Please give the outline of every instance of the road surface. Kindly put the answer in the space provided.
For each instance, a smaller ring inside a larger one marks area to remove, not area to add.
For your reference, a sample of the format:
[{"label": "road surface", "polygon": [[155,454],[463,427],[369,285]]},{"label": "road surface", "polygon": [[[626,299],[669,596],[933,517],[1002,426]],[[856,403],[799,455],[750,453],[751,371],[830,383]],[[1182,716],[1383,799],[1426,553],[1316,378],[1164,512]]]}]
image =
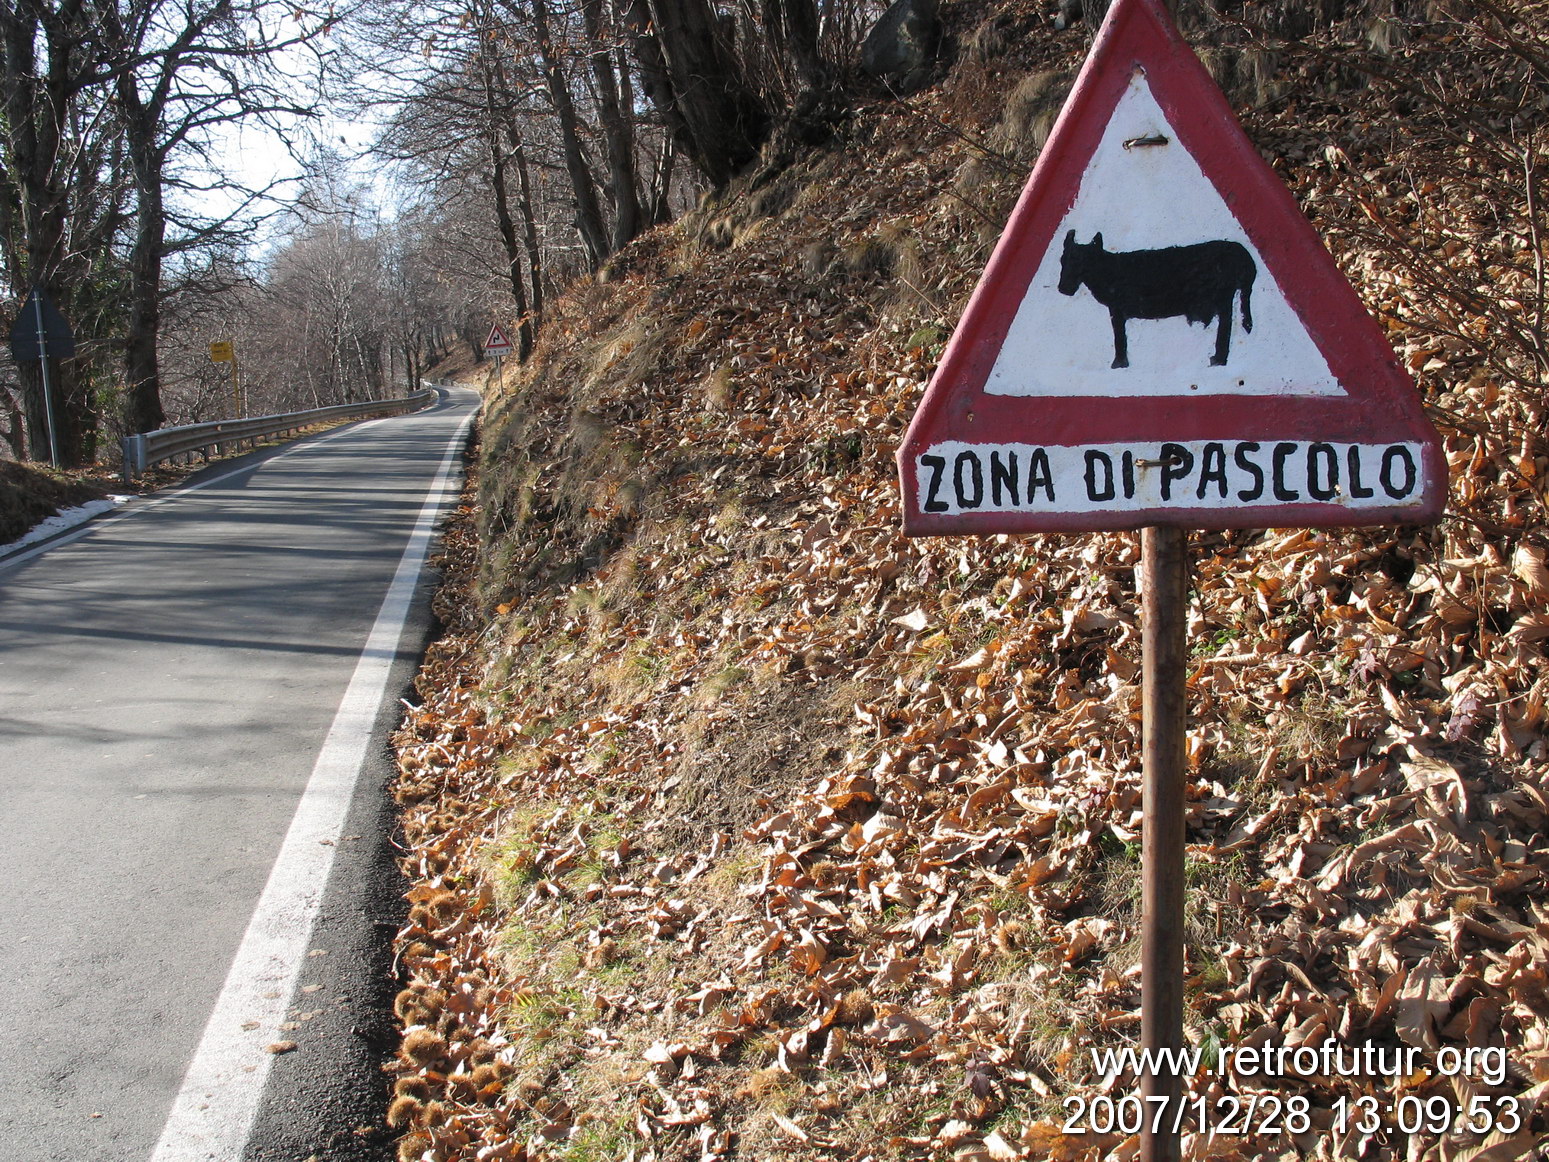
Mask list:
[{"label": "road surface", "polygon": [[[160,1162],[390,1157],[369,1105],[383,1086],[377,1066],[391,1039],[382,1004],[391,994],[389,943],[401,888],[392,878],[385,739],[428,632],[428,579],[419,569],[439,513],[456,495],[475,392],[451,388],[433,410],[361,423],[211,468],[178,490],[141,501],[39,550],[0,560],[0,785],[6,806],[0,837],[0,982],[0,1046],[10,1090],[0,1108],[0,1158],[17,1162]],[[297,1049],[276,1055],[268,1047],[289,1040]]]}]

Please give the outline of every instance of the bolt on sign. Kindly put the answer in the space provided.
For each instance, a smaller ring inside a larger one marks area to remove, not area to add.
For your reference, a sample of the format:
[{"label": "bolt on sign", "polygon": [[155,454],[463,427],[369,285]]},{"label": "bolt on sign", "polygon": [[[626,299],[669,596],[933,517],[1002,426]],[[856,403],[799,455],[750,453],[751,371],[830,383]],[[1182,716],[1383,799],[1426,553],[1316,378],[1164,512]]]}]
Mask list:
[{"label": "bolt on sign", "polygon": [[1225,99],[1156,0],[1119,0],[1111,11],[905,437],[898,456],[908,534],[1126,530],[1151,525],[1197,528],[1377,525],[1434,521],[1445,503],[1445,461],[1412,382],[1287,189],[1239,127]]}]

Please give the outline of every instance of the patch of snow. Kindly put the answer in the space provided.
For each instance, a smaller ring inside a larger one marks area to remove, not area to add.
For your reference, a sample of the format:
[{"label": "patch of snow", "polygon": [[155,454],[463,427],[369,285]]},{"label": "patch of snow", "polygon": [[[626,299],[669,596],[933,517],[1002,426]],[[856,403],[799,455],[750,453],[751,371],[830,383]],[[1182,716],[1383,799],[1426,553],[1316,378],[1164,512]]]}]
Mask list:
[{"label": "patch of snow", "polygon": [[54,516],[42,521],[17,540],[0,545],[0,559],[25,546],[41,541],[82,524],[133,499],[131,495],[115,495],[86,504],[61,510]]}]

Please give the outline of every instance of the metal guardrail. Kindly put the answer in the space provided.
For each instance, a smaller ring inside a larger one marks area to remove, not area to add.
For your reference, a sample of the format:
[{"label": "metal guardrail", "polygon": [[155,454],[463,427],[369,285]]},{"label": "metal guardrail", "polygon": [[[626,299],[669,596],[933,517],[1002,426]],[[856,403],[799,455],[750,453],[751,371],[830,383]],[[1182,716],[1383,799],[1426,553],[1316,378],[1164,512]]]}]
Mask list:
[{"label": "metal guardrail", "polygon": [[286,434],[330,419],[344,419],[376,414],[399,414],[417,410],[435,400],[438,395],[434,388],[426,388],[405,397],[236,420],[225,420],[169,428],[122,437],[121,442],[124,480],[129,483],[151,466],[176,456],[201,452],[208,458],[211,447],[222,455],[228,446]]}]

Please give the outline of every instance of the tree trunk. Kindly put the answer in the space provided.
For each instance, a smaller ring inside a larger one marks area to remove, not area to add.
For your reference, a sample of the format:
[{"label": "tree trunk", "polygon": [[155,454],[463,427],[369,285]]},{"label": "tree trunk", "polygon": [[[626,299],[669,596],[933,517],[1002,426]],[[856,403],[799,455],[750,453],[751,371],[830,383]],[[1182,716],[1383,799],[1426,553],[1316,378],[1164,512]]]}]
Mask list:
[{"label": "tree trunk", "polygon": [[[131,433],[155,431],[166,421],[160,394],[158,343],[160,326],[161,280],[166,221],[159,167],[150,165],[151,157],[146,159],[145,173],[137,157],[138,213],[130,261],[130,311],[124,358],[126,388],[125,425]],[[155,155],[154,143],[147,143],[149,154]]]},{"label": "tree trunk", "polygon": [[505,160],[497,143],[492,143],[493,181],[497,225],[507,266],[507,275],[518,320],[517,331],[517,353],[519,362],[525,362],[532,352],[533,338],[528,299],[521,269],[521,253],[515,225],[508,202]]},{"label": "tree trunk", "polygon": [[762,0],[761,23],[777,60],[787,67],[788,105],[782,110],[780,123],[774,128],[763,151],[764,167],[753,179],[754,187],[792,163],[802,150],[828,140],[840,108],[835,97],[832,71],[819,49],[819,16],[814,0]]},{"label": "tree trunk", "polygon": [[814,0],[762,0],[761,23],[779,58],[789,61],[794,66],[796,95],[793,104],[799,106],[802,102],[802,94],[812,90],[825,90],[828,86],[828,70],[820,55],[818,43],[819,19]]},{"label": "tree trunk", "polygon": [[427,362],[421,359],[414,344],[407,339],[402,342],[402,353],[409,392],[417,391],[422,387],[423,379],[423,372]]},{"label": "tree trunk", "polygon": [[[163,197],[163,184],[166,156],[157,137],[166,98],[164,84],[157,84],[148,102],[139,89],[139,79],[131,69],[122,69],[116,79],[115,92],[133,179],[136,207],[135,229],[129,259],[129,314],[124,356],[124,369],[127,394],[124,405],[124,422],[131,433],[155,431],[166,421],[161,399],[158,354],[160,327],[161,283],[167,220]],[[117,10],[103,10],[107,27],[124,52],[131,41],[117,20]]]},{"label": "tree trunk", "polygon": [[51,364],[49,399],[45,398],[38,361],[28,360],[18,366],[21,389],[21,406],[24,420],[22,445],[19,451],[22,458],[37,461],[50,459],[49,427],[54,422],[48,410],[51,406],[57,413],[59,402],[59,389],[55,364]]},{"label": "tree trunk", "polygon": [[91,463],[95,456],[97,413],[91,405],[88,379],[84,386],[75,361],[48,358],[48,390],[45,398],[41,363],[36,360],[27,360],[18,367],[22,391],[25,438],[24,456],[34,461],[53,460],[52,449],[57,449],[57,465],[67,467],[76,467]]},{"label": "tree trunk", "polygon": [[631,31],[633,52],[641,71],[641,82],[647,96],[662,118],[668,135],[681,149],[690,149],[692,134],[689,124],[676,105],[667,62],[652,26],[648,0],[622,0],[626,25]]},{"label": "tree trunk", "polygon": [[22,409],[19,396],[6,387],[0,386],[0,410],[5,413],[7,420],[6,427],[0,431],[0,437],[5,440],[11,451],[13,458],[18,460],[27,459],[25,450],[26,434],[26,416]]},{"label": "tree trunk", "polygon": [[662,113],[688,156],[714,186],[723,186],[755,157],[770,128],[770,114],[753,91],[742,81],[731,46],[726,43],[722,26],[707,0],[632,0],[628,19],[635,36],[635,49],[648,95]]},{"label": "tree trunk", "polygon": [[[62,269],[68,249],[64,243],[72,183],[80,179],[65,143],[65,123],[82,71],[92,66],[83,53],[79,5],[56,11],[42,5],[0,5],[0,126],[9,154],[0,170],[0,201],[7,203],[3,219],[7,236],[20,244],[6,247],[8,279],[13,287],[40,286],[65,308],[71,300],[58,292],[77,281]],[[94,456],[97,418],[89,375],[78,374],[73,360],[50,362],[50,382],[56,440],[61,465],[78,467]],[[49,447],[38,363],[23,366],[23,403],[31,455],[46,456]],[[76,238],[76,253],[90,252],[90,241]]]},{"label": "tree trunk", "polygon": [[[495,99],[495,72],[481,47],[481,71],[485,92],[486,120],[484,128],[491,161],[491,174],[496,222],[506,263],[506,273],[518,319],[518,360],[524,362],[530,356],[533,342],[528,316],[528,299],[521,269],[520,248],[515,225],[509,208],[506,158],[502,145]],[[489,42],[481,37],[481,45]]]},{"label": "tree trunk", "polygon": [[609,176],[609,191],[614,210],[611,250],[618,251],[639,234],[644,226],[634,156],[634,137],[630,115],[621,103],[619,80],[614,70],[612,53],[608,49],[602,18],[602,0],[582,0],[581,7],[585,31],[589,42],[589,58],[597,90],[599,114],[603,131]]},{"label": "tree trunk", "polygon": [[536,215],[535,204],[525,146],[514,124],[510,124],[508,129],[513,161],[516,167],[523,225],[524,244],[527,252],[531,291],[531,313],[535,325],[543,316],[545,297],[543,276],[544,264]]},{"label": "tree trunk", "polygon": [[651,194],[651,222],[658,225],[667,223],[672,220],[670,201],[670,192],[676,157],[676,143],[672,135],[668,134],[663,137],[661,150],[657,161]]},{"label": "tree trunk", "polygon": [[547,0],[532,0],[532,10],[546,84],[559,124],[566,168],[570,177],[576,212],[575,225],[588,251],[590,268],[595,270],[611,252],[610,241],[605,225],[593,175],[582,150],[578,118],[558,51],[551,36]]},{"label": "tree trunk", "polygon": [[96,455],[98,422],[100,418],[91,391],[91,379],[78,360],[51,359],[50,373],[55,403],[55,423],[60,465],[68,467],[80,467],[93,463]]}]

